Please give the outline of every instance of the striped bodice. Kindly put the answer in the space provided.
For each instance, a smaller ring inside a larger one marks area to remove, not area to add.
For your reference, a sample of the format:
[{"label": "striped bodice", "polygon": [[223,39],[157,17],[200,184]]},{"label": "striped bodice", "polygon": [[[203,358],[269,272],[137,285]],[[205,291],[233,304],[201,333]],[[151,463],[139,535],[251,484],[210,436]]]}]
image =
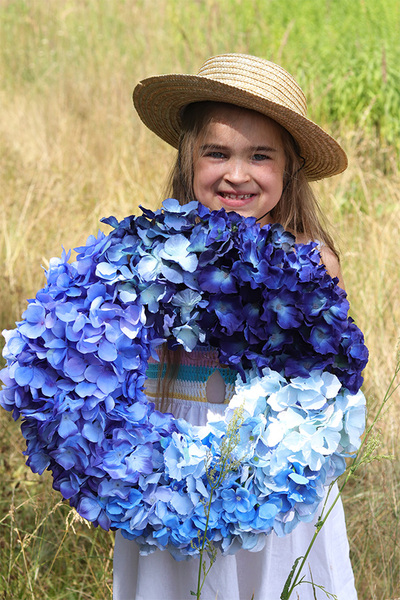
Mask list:
[{"label": "striped bodice", "polygon": [[[188,400],[200,402],[214,401],[209,399],[210,391],[211,376],[214,376],[214,382],[220,389],[222,385],[221,376],[225,385],[224,396],[225,396],[224,403],[229,402],[234,392],[237,372],[229,368],[220,365],[218,359],[218,352],[214,348],[201,346],[197,346],[191,353],[183,352],[181,359],[179,368],[173,389],[173,399]],[[146,384],[146,395],[153,400],[157,400],[157,386],[160,370],[160,364],[153,360],[149,360],[148,368],[146,373],[147,377]],[[219,373],[221,377],[217,377],[217,381],[215,381],[215,373]],[[162,371],[162,377],[166,368],[164,364]],[[216,402],[221,402],[221,400],[216,400]]]}]

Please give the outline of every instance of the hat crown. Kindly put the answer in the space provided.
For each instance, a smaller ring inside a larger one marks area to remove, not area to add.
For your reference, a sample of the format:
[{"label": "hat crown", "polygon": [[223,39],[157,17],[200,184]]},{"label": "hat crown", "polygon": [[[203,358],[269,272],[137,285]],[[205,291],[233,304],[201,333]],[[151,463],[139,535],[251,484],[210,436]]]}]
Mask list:
[{"label": "hat crown", "polygon": [[217,102],[228,103],[258,112],[263,115],[274,120],[289,132],[297,143],[301,155],[305,160],[304,173],[310,181],[340,173],[347,167],[347,157],[338,143],[317,125],[307,118],[307,106],[304,93],[293,77],[282,67],[264,59],[244,54],[224,54],[209,58],[203,65],[197,75],[179,74],[160,75],[148,78],[138,83],[134,91],[134,104],[141,119],[149,128],[171,145],[178,149],[182,128],[182,112],[188,105],[198,102]]},{"label": "hat crown", "polygon": [[293,77],[284,69],[278,65],[262,58],[241,54],[225,54],[209,58],[202,66],[198,72],[198,76],[229,85],[285,107],[305,117],[307,113],[307,105],[304,93]]}]

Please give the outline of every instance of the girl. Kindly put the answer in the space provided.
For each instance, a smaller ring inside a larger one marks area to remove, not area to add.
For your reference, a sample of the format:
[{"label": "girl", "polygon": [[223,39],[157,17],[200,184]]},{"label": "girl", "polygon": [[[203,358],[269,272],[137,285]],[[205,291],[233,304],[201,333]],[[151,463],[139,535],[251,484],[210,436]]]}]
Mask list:
[{"label": "girl", "polygon": [[[183,203],[196,199],[212,210],[221,208],[256,218],[260,225],[278,222],[295,235],[298,243],[316,240],[320,243],[322,260],[331,276],[339,278],[339,285],[343,285],[337,253],[333,241],[323,227],[316,202],[308,182],[340,173],[347,167],[346,155],[338,144],[319,127],[306,118],[306,102],[303,92],[293,78],[279,66],[253,56],[231,54],[209,58],[197,75],[168,75],[150,78],[139,83],[134,92],[134,103],[140,117],[151,130],[179,150],[172,173],[169,194]],[[210,348],[198,347],[191,353],[164,351],[160,365],[149,366],[146,393],[159,409],[198,425],[206,423],[208,411],[221,414],[233,393],[236,373],[218,363],[217,351]],[[305,553],[315,530],[316,517],[312,523],[302,523],[289,535],[280,539],[274,534],[269,535],[263,550],[253,553],[241,550],[234,555],[218,557],[206,579],[202,600],[278,600],[294,560]],[[136,544],[123,538],[118,531],[116,537],[114,563],[114,600],[187,600],[197,581],[198,559],[176,562],[168,552],[157,551],[147,556],[140,556]],[[338,502],[312,548],[304,575],[306,580],[313,581],[341,600],[353,600],[357,597],[350,562],[342,505]],[[303,600],[326,597],[324,592],[304,583],[297,590],[297,597]]]}]

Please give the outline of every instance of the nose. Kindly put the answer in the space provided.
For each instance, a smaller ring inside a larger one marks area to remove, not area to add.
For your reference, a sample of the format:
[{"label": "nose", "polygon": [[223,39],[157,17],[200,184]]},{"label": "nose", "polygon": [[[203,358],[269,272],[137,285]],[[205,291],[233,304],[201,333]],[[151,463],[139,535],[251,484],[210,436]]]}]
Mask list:
[{"label": "nose", "polygon": [[239,185],[246,182],[250,180],[250,176],[248,171],[248,167],[246,161],[239,159],[230,159],[226,164],[226,170],[225,174],[224,179],[228,182],[235,185]]}]

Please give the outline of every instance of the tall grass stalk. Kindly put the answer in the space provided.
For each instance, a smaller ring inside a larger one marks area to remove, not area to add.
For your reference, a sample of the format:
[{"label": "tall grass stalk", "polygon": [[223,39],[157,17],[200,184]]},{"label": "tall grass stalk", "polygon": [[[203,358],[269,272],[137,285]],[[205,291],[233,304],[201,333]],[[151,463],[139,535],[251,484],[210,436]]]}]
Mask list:
[{"label": "tall grass stalk", "polygon": [[[215,492],[230,473],[238,470],[240,463],[234,456],[234,450],[238,446],[240,439],[239,429],[243,421],[243,408],[239,407],[234,412],[231,420],[228,425],[226,434],[221,443],[219,456],[215,459],[210,451],[206,461],[206,472],[209,488],[209,500],[204,502],[205,523],[204,532],[199,531],[199,561],[197,585],[196,592],[191,591],[191,595],[196,597],[196,600],[201,600],[201,594],[206,578],[216,559],[217,555],[217,550],[207,535],[211,511],[211,507]],[[206,554],[208,555],[209,563],[207,567],[206,560]]]},{"label": "tall grass stalk", "polygon": [[311,585],[320,589],[325,593],[327,597],[335,597],[331,593],[320,585],[315,586],[314,582],[306,581],[302,573],[315,542],[320,532],[333,510],[350,479],[354,476],[361,466],[368,465],[375,460],[392,459],[392,456],[387,456],[377,455],[376,452],[380,444],[374,435],[376,425],[389,400],[400,386],[400,381],[397,379],[400,371],[400,351],[397,356],[397,362],[393,376],[384,395],[380,405],[371,423],[367,428],[358,451],[356,455],[348,466],[345,473],[341,478],[341,483],[339,487],[339,491],[332,502],[327,509],[329,497],[332,492],[333,482],[329,487],[325,501],[320,516],[316,525],[316,530],[303,557],[297,558],[290,573],[281,596],[281,600],[289,600],[297,586],[301,585]]},{"label": "tall grass stalk", "polygon": [[[203,0],[183,3],[178,0],[67,0],[0,0],[0,154],[1,211],[0,216],[0,328],[12,328],[26,306],[26,298],[32,297],[45,282],[40,266],[66,248],[81,245],[89,234],[97,232],[100,217],[114,214],[118,219],[136,211],[139,204],[155,207],[162,198],[162,190],[174,152],[143,127],[131,106],[131,89],[140,78],[163,72],[196,72],[206,57],[217,52],[248,52],[278,61],[295,75],[307,93],[310,117],[334,133],[349,154],[349,167],[343,175],[316,184],[316,190],[342,249],[342,266],[353,315],[366,337],[371,356],[364,387],[371,413],[375,414],[383,388],[396,367],[393,351],[400,331],[400,177],[399,173],[400,55],[400,3],[396,0],[337,0],[333,1],[297,0]],[[57,506],[60,498],[52,492],[50,478],[33,477],[24,466],[19,429],[5,413],[0,415],[0,598],[110,598],[112,536],[77,523],[64,539],[66,506]],[[394,461],[371,464],[348,482],[343,495],[359,600],[387,600],[400,596],[400,462],[397,445],[400,434],[400,397],[398,389],[379,420],[383,453],[394,454]],[[25,546],[23,536],[32,534],[43,519],[43,525]]]}]

